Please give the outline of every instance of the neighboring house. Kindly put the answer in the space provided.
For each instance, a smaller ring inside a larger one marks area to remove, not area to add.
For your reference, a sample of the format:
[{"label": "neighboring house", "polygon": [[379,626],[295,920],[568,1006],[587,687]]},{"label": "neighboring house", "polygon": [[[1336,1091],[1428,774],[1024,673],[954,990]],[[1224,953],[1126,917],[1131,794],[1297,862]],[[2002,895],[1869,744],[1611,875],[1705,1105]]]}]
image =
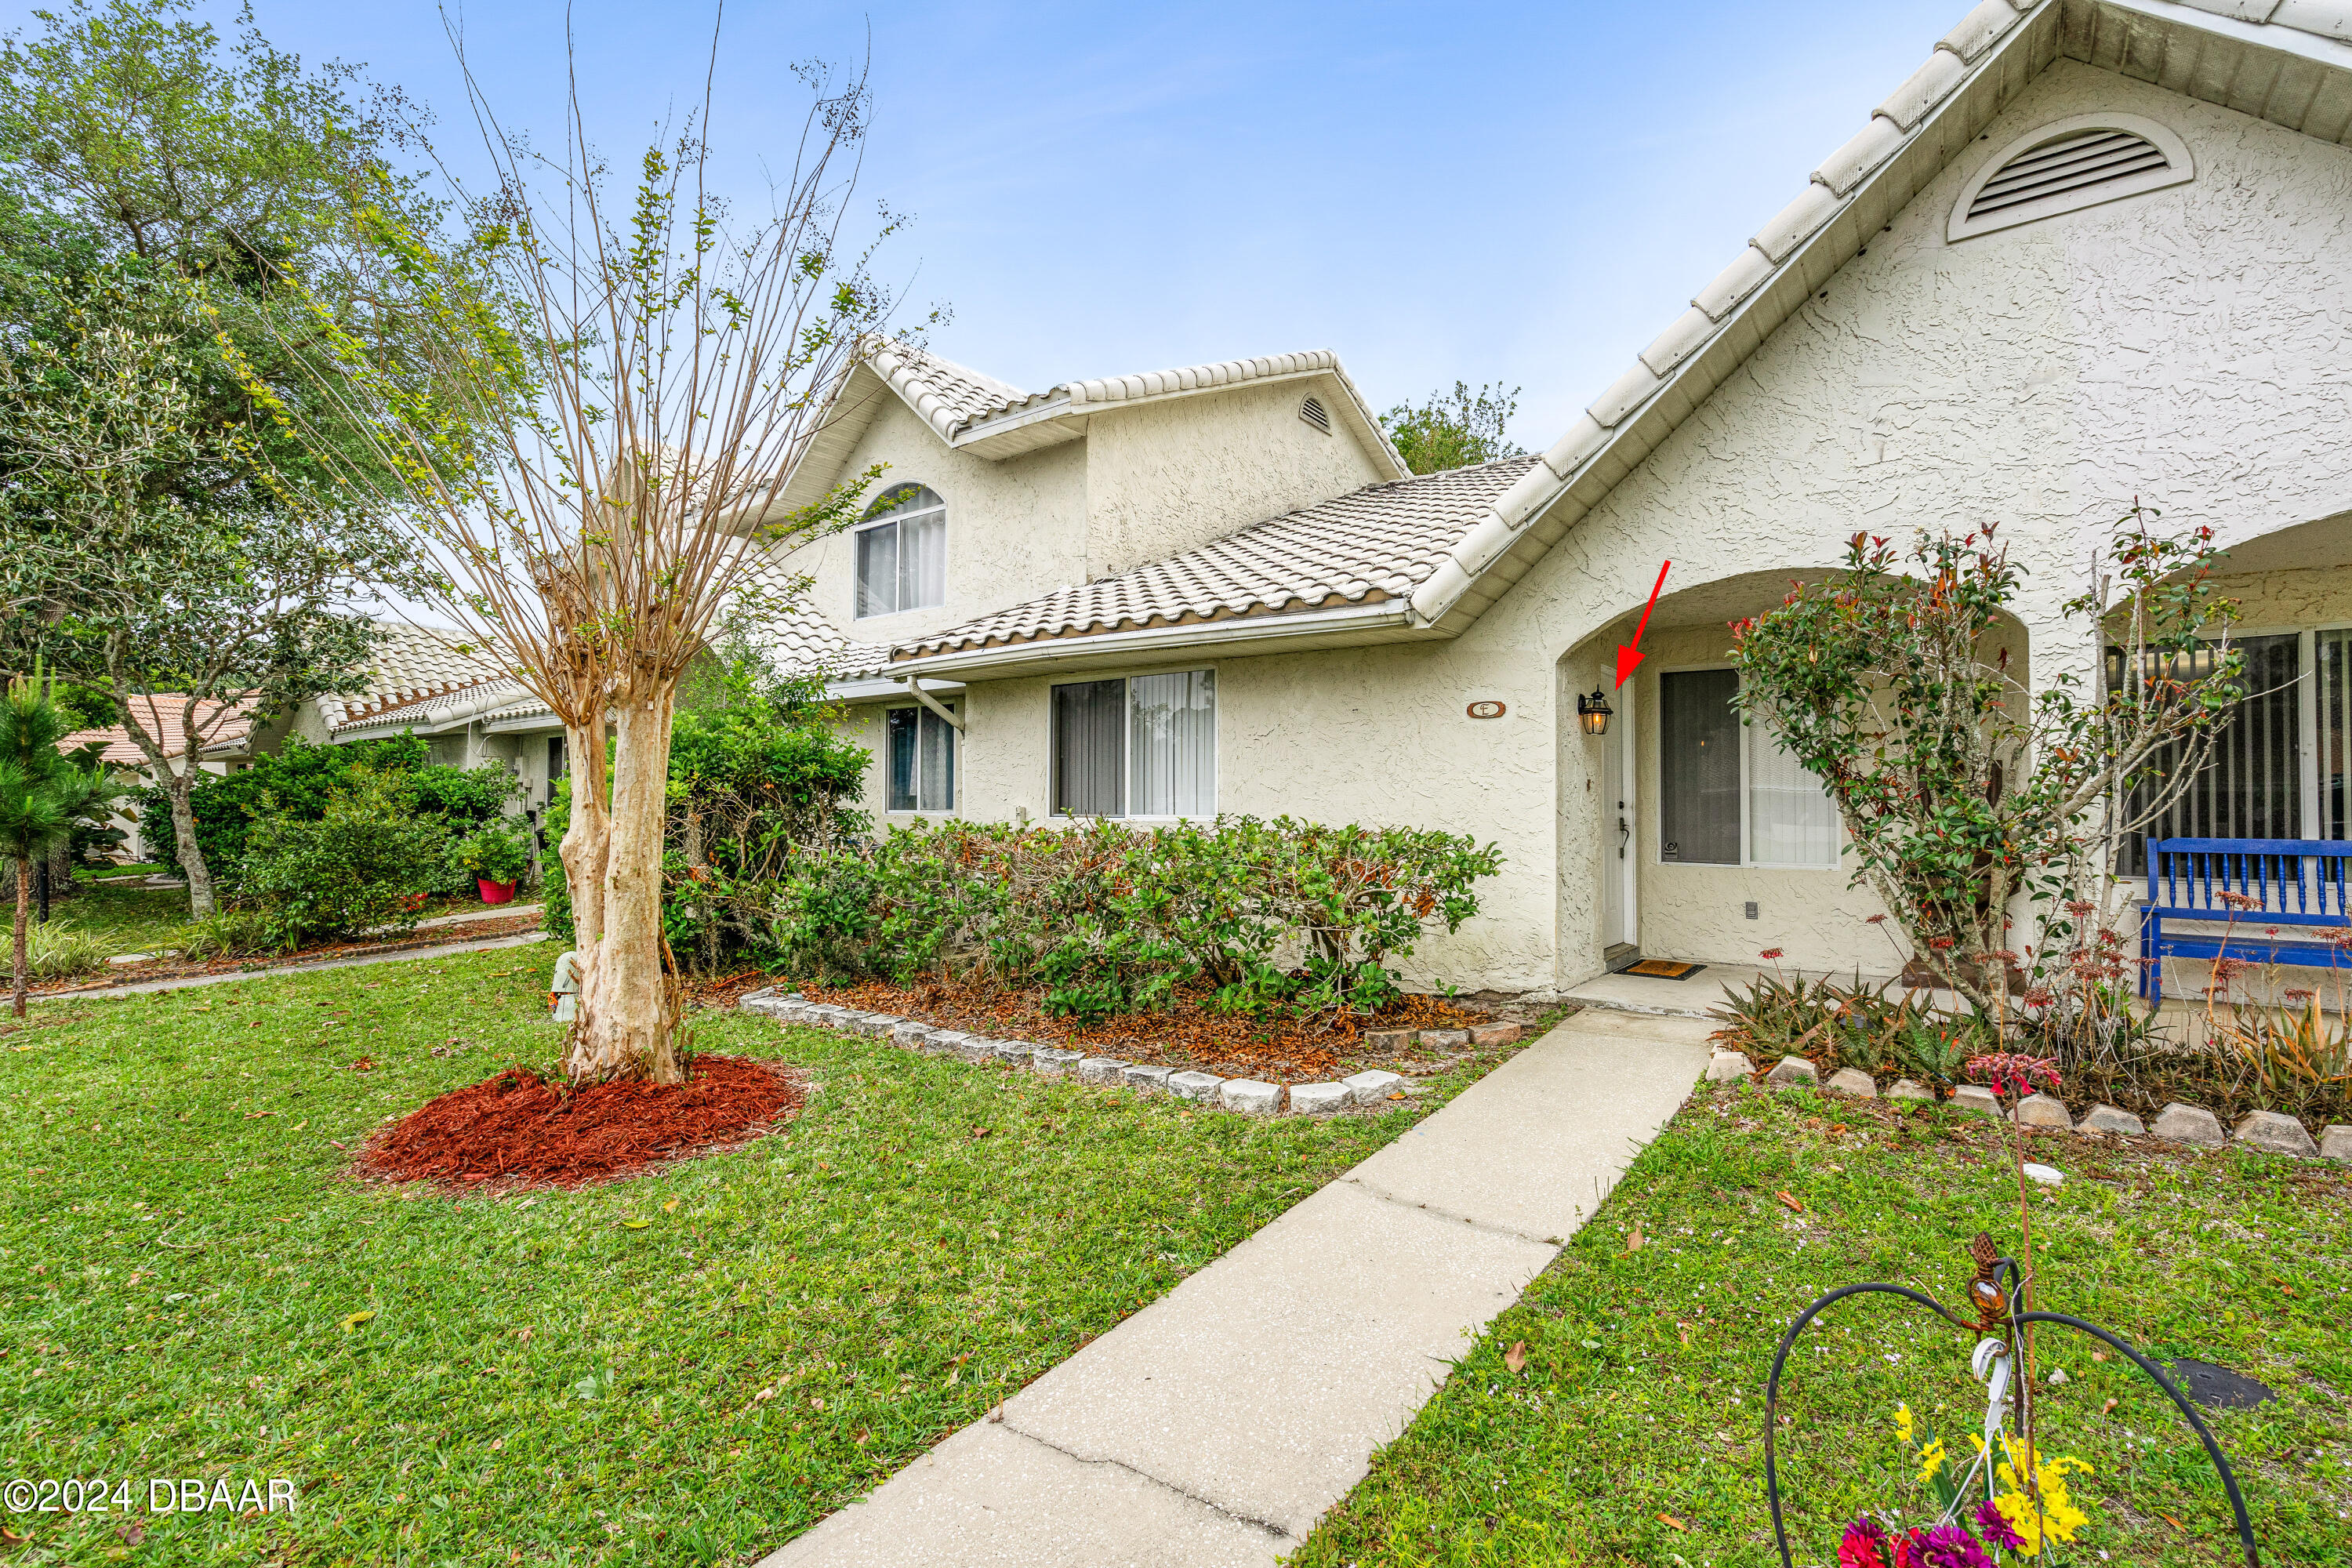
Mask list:
[{"label": "neighboring house", "polygon": [[[1439,826],[1498,841],[1508,859],[1463,931],[1422,949],[1422,973],[1516,992],[1568,986],[1633,953],[1744,963],[1769,948],[1806,967],[1888,970],[1822,793],[1762,734],[1735,723],[1725,626],[1838,564],[1847,537],[1997,523],[2029,579],[2011,649],[2036,687],[2086,669],[2102,650],[2060,615],[2112,522],[2136,498],[2219,531],[2262,685],[2169,830],[2223,836],[2346,837],[2352,696],[2352,5],[2312,0],[1985,0],[1543,455],[1410,479],[1328,353],[1063,385],[1032,395],[908,348],[877,352],[845,378],[786,504],[882,461],[886,500],[868,526],[796,554],[841,642],[835,689],[878,761],[868,805],[886,820],[1203,816],[1220,811]],[[1612,691],[1612,660],[1665,561],[1673,562],[1633,681]],[[1613,712],[1602,734],[1580,725],[1579,698],[1599,691]]]},{"label": "neighboring house", "polygon": [[[243,770],[257,752],[268,748],[271,736],[254,729],[251,700],[198,700],[193,715],[198,745],[196,766],[202,772],[222,776]],[[71,752],[94,743],[101,747],[99,756],[124,789],[158,784],[157,769],[125,725],[75,731],[59,742],[60,750]],[[167,761],[178,767],[186,730],[189,699],[177,693],[128,698],[125,704],[146,732],[163,742]],[[123,850],[134,860],[147,859],[150,847],[141,836],[138,820],[121,810],[110,814],[109,824],[124,834]]]},{"label": "neighboring house", "polygon": [[373,653],[364,689],[361,693],[322,696],[302,705],[291,731],[314,743],[341,743],[412,733],[427,740],[433,763],[465,767],[498,762],[515,773],[523,788],[523,808],[534,813],[546,805],[567,766],[562,725],[544,704],[465,647],[458,632],[386,622],[378,626],[383,637]]},{"label": "neighboring house", "polygon": [[[835,695],[856,705],[853,729],[877,754],[865,804],[878,816],[959,811],[959,791],[982,791],[968,809],[985,816],[1049,815],[1044,796],[985,780],[992,750],[979,733],[958,757],[960,677],[926,684],[947,695],[915,696],[894,663],[906,647],[1052,595],[1084,595],[1190,545],[1224,551],[1218,542],[1268,517],[1410,478],[1370,409],[1330,353],[1292,354],[1061,384],[1033,395],[904,344],[887,343],[858,360],[832,394],[819,435],[786,485],[779,509],[795,510],[877,463],[886,469],[865,522],[779,559],[773,570],[811,580],[800,640],[824,639]],[[1193,763],[1169,763],[1170,779],[1192,767],[1184,804],[1198,816],[1213,808]],[[1351,576],[1323,592],[1364,594]],[[1003,723],[1002,706],[974,721]]]}]

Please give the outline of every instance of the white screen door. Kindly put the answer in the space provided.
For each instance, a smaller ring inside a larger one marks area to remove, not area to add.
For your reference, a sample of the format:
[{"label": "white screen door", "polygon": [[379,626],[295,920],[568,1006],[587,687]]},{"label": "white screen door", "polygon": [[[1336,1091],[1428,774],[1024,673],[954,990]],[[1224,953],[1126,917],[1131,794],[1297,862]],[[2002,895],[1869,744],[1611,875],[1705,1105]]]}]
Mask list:
[{"label": "white screen door", "polygon": [[1638,944],[1634,889],[1634,846],[1638,841],[1634,810],[1636,799],[1631,765],[1633,717],[1630,693],[1620,693],[1619,710],[1601,739],[1601,759],[1598,786],[1601,832],[1603,900],[1601,935],[1604,949]]}]

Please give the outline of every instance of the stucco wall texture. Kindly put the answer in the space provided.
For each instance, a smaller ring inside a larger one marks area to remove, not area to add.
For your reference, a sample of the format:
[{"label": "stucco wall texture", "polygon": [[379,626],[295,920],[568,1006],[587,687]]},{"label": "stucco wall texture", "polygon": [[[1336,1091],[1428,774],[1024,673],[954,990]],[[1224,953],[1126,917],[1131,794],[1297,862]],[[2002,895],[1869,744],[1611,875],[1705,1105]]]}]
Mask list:
[{"label": "stucco wall texture", "polygon": [[[1672,625],[1674,595],[1756,573],[1803,576],[1835,563],[1845,539],[1861,529],[1895,537],[1996,521],[2029,575],[2020,607],[2035,681],[2087,661],[2097,643],[2055,608],[2083,587],[2089,552],[2136,495],[2163,508],[2169,523],[2210,522],[2227,545],[2352,508],[2352,152],[2063,60],[2041,76],[1974,144],[1983,157],[2039,124],[2099,110],[2140,114],[2175,129],[2190,145],[2199,176],[2189,184],[1951,244],[1944,225],[1974,162],[1959,158],[1461,640],[1601,669],[1664,557],[1675,563],[1658,619]],[[1864,921],[1878,907],[1841,872],[1659,866],[1652,842],[1643,858],[1641,936],[1645,952],[1737,963],[1773,945],[1807,969],[1886,973],[1897,956]],[[1559,980],[1571,982],[1599,967],[1597,876],[1568,873],[1604,858],[1604,837],[1573,773],[1580,750],[1564,742],[1555,929]],[[2286,574],[2247,580],[2250,623],[2352,618],[2342,574]],[[1646,821],[1655,822],[1654,676],[1661,664],[1704,660],[1717,635],[1653,632],[1634,695]],[[1727,616],[1763,607],[1714,603]],[[2284,577],[2326,578],[2294,589]]]},{"label": "stucco wall texture", "polygon": [[[1603,748],[1577,730],[1572,694],[1608,683],[1611,659],[1665,558],[1675,563],[1640,676],[1618,698],[1641,756],[1640,940],[1651,953],[1739,963],[1771,946],[1805,969],[1888,973],[1897,956],[1865,921],[1876,907],[1841,871],[1661,866],[1655,856],[1655,671],[1719,656],[1721,620],[1771,602],[1760,592],[1713,593],[1734,579],[1786,580],[1832,566],[1855,531],[1895,536],[1995,523],[2029,574],[2020,610],[2035,682],[2091,659],[2098,642],[2056,610],[2081,588],[2090,552],[2137,495],[2177,523],[2210,522],[2227,545],[2352,510],[2352,152],[2071,61],[2051,68],[1514,588],[1457,640],[1358,650],[1178,661],[1218,669],[1221,808],[1443,826],[1501,843],[1508,862],[1462,932],[1424,944],[1414,975],[1514,991],[1572,984],[1601,968],[1601,879],[1617,836],[1595,774]],[[1959,242],[1944,238],[1951,205],[1979,159],[2042,123],[2102,110],[2146,116],[2177,131],[2198,165],[2191,183]],[[1046,800],[1045,679],[978,684],[969,694],[964,809],[974,816],[1042,815]],[[2337,568],[2249,578],[2250,621],[2352,621],[2352,574]],[[1504,700],[1506,719],[1470,721],[1466,703]],[[2352,562],[2352,522],[2339,521],[2336,556]]]}]

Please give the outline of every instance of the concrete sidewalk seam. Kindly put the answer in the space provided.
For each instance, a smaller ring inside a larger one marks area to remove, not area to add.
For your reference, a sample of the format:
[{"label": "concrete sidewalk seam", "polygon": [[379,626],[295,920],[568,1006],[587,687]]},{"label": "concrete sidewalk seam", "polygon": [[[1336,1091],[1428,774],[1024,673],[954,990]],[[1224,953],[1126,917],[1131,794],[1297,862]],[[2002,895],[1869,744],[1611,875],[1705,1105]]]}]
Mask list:
[{"label": "concrete sidewalk seam", "polygon": [[1538,1237],[1518,1229],[1424,1204],[1376,1186],[1355,1176],[1342,1176],[1339,1181],[1354,1187],[1379,1200],[1494,1235],[1506,1237],[1556,1249],[1565,1246],[1564,1238],[1556,1236]]},{"label": "concrete sidewalk seam", "polygon": [[1118,1469],[1232,1521],[1260,1531],[1277,1541],[1295,1540],[1282,1526],[1241,1513],[1114,1458],[1087,1456],[1073,1451],[1035,1434],[1014,1426],[1010,1420],[1001,1417],[993,1423],[1011,1434],[1082,1465],[1106,1467]]}]

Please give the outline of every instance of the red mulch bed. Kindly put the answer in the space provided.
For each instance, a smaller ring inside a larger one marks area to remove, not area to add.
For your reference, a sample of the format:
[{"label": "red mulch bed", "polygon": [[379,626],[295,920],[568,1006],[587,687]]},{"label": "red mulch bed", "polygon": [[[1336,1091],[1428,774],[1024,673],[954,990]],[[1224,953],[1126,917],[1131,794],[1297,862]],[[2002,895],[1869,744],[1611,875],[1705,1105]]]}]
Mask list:
[{"label": "red mulch bed", "polygon": [[674,1087],[616,1081],[566,1095],[525,1068],[510,1068],[487,1080],[439,1096],[372,1138],[356,1163],[362,1175],[389,1181],[433,1180],[463,1186],[492,1182],[569,1187],[629,1174],[677,1159],[738,1147],[764,1133],[801,1107],[804,1093],[781,1068],[748,1058],[704,1054],[692,1058],[688,1082]]},{"label": "red mulch bed", "polygon": [[1494,1012],[1425,995],[1408,995],[1376,1016],[1333,1021],[1251,1017],[1207,1009],[1204,994],[1180,994],[1174,1006],[1162,1013],[1118,1016],[1089,1024],[1045,1014],[1039,992],[992,991],[930,983],[908,990],[869,981],[846,986],[794,984],[809,1000],[898,1016],[985,1036],[1014,1038],[1141,1063],[1192,1068],[1279,1082],[1316,1080],[1378,1063],[1360,1040],[1365,1031],[1401,1028],[1461,1028],[1490,1021]]}]

